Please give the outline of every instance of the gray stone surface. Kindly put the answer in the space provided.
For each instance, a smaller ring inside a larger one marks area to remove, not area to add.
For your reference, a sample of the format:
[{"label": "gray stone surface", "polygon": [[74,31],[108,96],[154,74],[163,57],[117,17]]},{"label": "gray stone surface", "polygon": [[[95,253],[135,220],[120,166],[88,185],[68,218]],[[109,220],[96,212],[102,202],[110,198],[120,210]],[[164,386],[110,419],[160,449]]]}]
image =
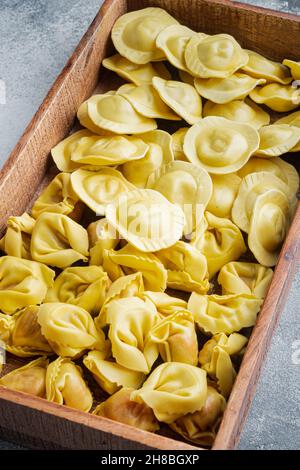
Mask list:
[{"label": "gray stone surface", "polygon": [[[102,1],[95,0],[0,0],[0,59],[0,136],[0,167],[6,158],[45,95],[50,86],[96,13]],[[240,449],[300,449],[300,324],[299,320],[300,290],[300,273],[295,278],[281,321],[272,342],[249,416],[241,438]],[[269,1],[253,0],[252,3],[285,11],[300,13],[300,0],[283,1],[279,0]],[[21,448],[0,440],[0,449],[16,449]],[[1,104],[4,100],[3,82],[6,86],[6,104]]]}]

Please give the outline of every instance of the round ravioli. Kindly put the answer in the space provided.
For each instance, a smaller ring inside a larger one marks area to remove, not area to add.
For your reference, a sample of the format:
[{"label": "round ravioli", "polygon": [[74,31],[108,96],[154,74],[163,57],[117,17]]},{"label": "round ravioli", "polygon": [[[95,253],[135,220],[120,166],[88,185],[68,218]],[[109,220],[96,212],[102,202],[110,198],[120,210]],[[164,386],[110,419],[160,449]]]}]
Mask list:
[{"label": "round ravioli", "polygon": [[[296,112],[288,114],[288,115],[281,118],[274,123],[276,124],[288,124],[295,127],[300,127],[300,111],[296,111]],[[292,152],[299,152],[300,150],[300,140],[293,148],[288,151]]]},{"label": "round ravioli", "polygon": [[82,201],[98,215],[104,215],[106,207],[109,204],[122,193],[132,190],[134,186],[126,180],[118,170],[107,167],[93,171],[80,169],[72,173],[71,180],[74,191]]},{"label": "round ravioli", "polygon": [[241,178],[235,173],[229,173],[231,174],[219,175],[213,175],[211,176],[213,187],[212,195],[207,206],[207,210],[213,214],[218,217],[231,219],[231,212],[232,206],[236,197],[241,182]]},{"label": "round ravioli", "polygon": [[174,159],[177,160],[187,161],[187,159],[183,151],[183,144],[185,135],[189,128],[187,127],[186,127],[178,129],[173,135],[172,133],[172,146],[174,155]]},{"label": "round ravioli", "polygon": [[179,161],[175,161],[161,167],[148,177],[147,188],[153,189],[160,192],[172,203],[180,206],[184,211],[186,220],[185,231],[186,234],[190,233],[199,222],[208,203],[211,197],[213,188],[211,178],[205,169],[196,166],[188,162]]},{"label": "round ravioli", "polygon": [[59,170],[63,172],[71,172],[77,169],[82,165],[72,161],[71,158],[72,154],[78,143],[82,138],[87,137],[91,137],[93,134],[89,130],[85,129],[74,133],[69,136],[51,149],[51,154],[54,161]]},{"label": "round ravioli", "polygon": [[145,64],[151,61],[162,60],[166,57],[164,54],[156,45],[156,40],[159,33],[168,26],[174,24],[178,24],[178,22],[164,10],[160,8],[151,7],[127,13],[118,18],[112,29],[111,37],[117,51],[124,57],[137,64]]},{"label": "round ravioli", "polygon": [[181,70],[186,70],[185,60],[184,55],[186,46],[191,37],[196,36],[198,34],[186,26],[175,24],[168,27],[161,31],[156,40],[156,44],[158,48],[162,50],[169,62],[177,68]]},{"label": "round ravioli", "polygon": [[262,194],[257,198],[253,208],[249,230],[248,239],[248,244],[250,249],[259,263],[265,266],[274,266],[277,262],[281,247],[287,233],[289,222],[289,202],[287,196],[283,193],[275,189],[272,189]]},{"label": "round ravioli", "polygon": [[300,80],[300,62],[292,61],[294,60],[284,59],[282,64],[290,69],[291,74],[294,80]]},{"label": "round ravioli", "polygon": [[172,137],[166,132],[162,130],[157,130],[139,135],[139,136],[149,147],[148,151],[143,159],[136,161],[131,161],[124,164],[120,168],[123,174],[129,182],[140,188],[145,188],[146,186],[149,175],[165,163],[168,163],[174,160],[172,145]]},{"label": "round ravioli", "polygon": [[296,88],[291,85],[281,85],[277,83],[271,83],[261,87],[258,87],[251,92],[250,93],[250,98],[257,103],[264,104],[274,111],[283,112],[291,111],[299,106],[300,102],[300,90]]},{"label": "round ravioli", "polygon": [[259,143],[259,133],[250,125],[231,121],[224,118],[211,116],[203,119],[188,130],[184,139],[184,152],[190,162],[202,167],[211,173],[220,174],[232,173],[242,167],[249,159],[252,154],[258,149]]},{"label": "round ravioli", "polygon": [[252,125],[253,127],[257,129],[270,123],[270,115],[259,106],[247,97],[245,101],[239,100],[235,100],[225,104],[217,104],[210,101],[206,102],[203,109],[203,117],[212,116],[216,116],[223,117],[230,120],[248,124]]},{"label": "round ravioli", "polygon": [[263,78],[270,82],[276,82],[284,85],[289,84],[292,80],[290,73],[288,68],[280,63],[272,61],[261,55],[255,52],[250,50],[246,50],[247,54],[248,52],[249,59],[248,63],[242,67],[242,70],[251,76],[257,78]]},{"label": "round ravioli", "polygon": [[218,35],[207,36],[205,35],[192,37],[188,43],[185,50],[185,59],[188,71],[195,77],[208,78],[213,77],[224,78],[228,77],[244,65],[246,65],[249,59],[247,52],[244,51],[233,37],[227,34],[216,34]]},{"label": "round ravioli", "polygon": [[143,85],[152,84],[152,79],[155,75],[168,80],[171,76],[167,68],[162,62],[141,64],[136,64],[132,62],[118,54],[115,54],[114,56],[107,58],[102,61],[102,65],[108,69],[114,71],[121,77],[137,85]]},{"label": "round ravioli", "polygon": [[137,160],[144,157],[149,147],[140,138],[125,136],[119,136],[96,136],[82,137],[75,147],[71,155],[71,160],[80,164],[86,164],[98,166],[111,165],[118,165],[126,162],[127,161]]},{"label": "round ravioli", "polygon": [[[115,134],[114,132],[106,130],[102,128],[93,122],[89,115],[88,108],[88,102],[96,102],[97,104],[98,96],[100,95],[92,95],[88,100],[83,102],[78,109],[77,113],[77,117],[79,121],[82,126],[88,129],[95,134],[102,135],[110,135]],[[116,92],[112,90],[105,93],[103,94],[109,96],[113,96]]]},{"label": "round ravioli", "polygon": [[255,153],[256,156],[267,158],[268,157],[275,157],[281,155],[290,151],[300,140],[300,127],[291,126],[287,124],[275,124],[271,125],[262,127],[259,131],[260,137],[260,142],[259,149]]},{"label": "round ravioli", "polygon": [[194,84],[196,89],[201,96],[215,103],[222,104],[227,103],[234,100],[243,99],[258,85],[266,83],[266,80],[253,78],[245,74],[239,73],[235,73],[229,77],[223,78],[210,78],[206,79],[200,78],[195,78]]},{"label": "round ravioli", "polygon": [[144,252],[151,252],[166,248],[172,245],[181,238],[185,221],[185,217],[181,208],[169,202],[163,195],[156,191],[149,189],[139,189],[126,193],[114,203],[107,208],[106,216],[111,225],[115,227],[123,238],[125,238],[131,245]]},{"label": "round ravioli", "polygon": [[201,98],[193,86],[179,81],[170,80],[170,81],[165,80],[155,76],[152,81],[154,87],[160,95],[161,99],[183,119],[190,124],[193,124],[202,119],[202,103]]},{"label": "round ravioli", "polygon": [[118,93],[125,97],[132,105],[137,112],[146,117],[151,118],[156,118],[172,120],[180,120],[180,117],[175,114],[165,103],[160,97],[160,96],[153,86],[149,84],[145,85],[136,86],[132,84],[125,84],[119,88]]},{"label": "round ravioli", "polygon": [[232,217],[234,222],[239,228],[245,232],[249,231],[251,217],[253,212],[254,205],[256,201],[257,197],[269,190],[276,189],[288,197],[289,200],[293,199],[295,195],[291,195],[289,187],[280,179],[272,173],[261,171],[263,172],[250,173],[243,179],[239,188],[239,191],[232,208]]},{"label": "round ravioli", "polygon": [[87,112],[90,119],[97,128],[103,129],[118,134],[135,134],[149,131],[157,128],[155,120],[141,115],[137,112],[129,101],[123,96],[119,94],[111,95],[107,94],[95,95],[87,100]]}]

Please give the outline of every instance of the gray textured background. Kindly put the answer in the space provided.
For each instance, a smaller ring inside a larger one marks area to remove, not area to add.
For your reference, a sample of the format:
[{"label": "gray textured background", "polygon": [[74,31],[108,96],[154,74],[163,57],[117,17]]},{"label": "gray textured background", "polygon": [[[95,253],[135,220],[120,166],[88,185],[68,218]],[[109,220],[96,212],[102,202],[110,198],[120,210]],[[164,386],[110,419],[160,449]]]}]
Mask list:
[{"label": "gray textured background", "polygon": [[[97,0],[0,0],[0,80],[4,81],[6,86],[6,104],[0,104],[0,166],[5,160],[38,107],[52,83],[95,15],[102,1]],[[300,294],[300,273],[295,279],[280,323],[272,343],[248,420],[241,439],[240,449],[300,449],[300,355],[295,348],[298,344],[300,350],[300,325],[299,316]],[[296,13],[300,13],[300,0],[281,0],[271,1],[255,0],[247,2],[263,6]],[[19,448],[14,445],[0,440],[0,449]]]}]

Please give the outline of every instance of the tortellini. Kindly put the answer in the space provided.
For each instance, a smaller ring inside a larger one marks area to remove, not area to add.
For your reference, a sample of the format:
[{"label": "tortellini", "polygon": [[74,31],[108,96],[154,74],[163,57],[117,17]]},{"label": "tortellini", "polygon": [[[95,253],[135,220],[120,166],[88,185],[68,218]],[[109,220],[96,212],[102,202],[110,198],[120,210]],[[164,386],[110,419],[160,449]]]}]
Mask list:
[{"label": "tortellini", "polygon": [[250,98],[255,102],[260,104],[264,104],[274,111],[282,112],[286,112],[295,109],[299,106],[300,102],[300,90],[296,88],[291,85],[281,85],[277,83],[271,83],[261,87],[258,87],[251,92],[250,93]]},{"label": "tortellini", "polygon": [[181,298],[173,297],[164,292],[143,291],[143,298],[147,298],[153,302],[156,306],[157,310],[161,317],[166,317],[175,313],[179,311],[187,309],[187,302]]},{"label": "tortellini", "polygon": [[236,372],[232,363],[230,356],[240,353],[243,349],[248,341],[247,338],[240,334],[234,333],[227,337],[223,332],[214,336],[208,341],[204,345],[199,354],[199,362],[201,366],[207,373],[209,377],[217,382],[217,385],[220,392],[227,399],[230,393],[236,376]]},{"label": "tortellini", "polygon": [[187,162],[175,161],[161,167],[149,176],[146,188],[150,188],[160,192],[171,202],[180,206],[185,213],[186,223],[184,230],[187,234],[191,232],[199,222],[208,203],[211,197],[213,189],[211,178],[205,169],[196,166]]},{"label": "tortellini", "polygon": [[230,262],[221,268],[218,277],[218,282],[222,287],[222,295],[235,294],[246,294],[253,295],[258,298],[264,299],[268,290],[271,281],[273,276],[273,270],[265,267],[257,263],[241,262]]},{"label": "tortellini", "polygon": [[207,397],[207,387],[206,372],[198,367],[188,364],[177,362],[168,362],[158,366],[150,375],[139,390],[133,391],[131,395],[131,400],[140,403],[144,403],[151,407],[157,419],[167,423],[171,423],[183,416],[201,409],[204,405]]},{"label": "tortellini", "polygon": [[211,386],[207,386],[207,397],[204,406],[198,411],[186,415],[178,419],[174,422],[170,424],[171,429],[193,443],[203,446],[210,446],[212,445],[226,405],[226,401],[222,395],[218,393],[216,389]]},{"label": "tortellini", "polygon": [[185,56],[184,58],[185,50],[187,44],[192,37],[197,35],[197,33],[183,25],[179,25],[175,24],[167,27],[160,32],[156,40],[157,47],[161,49],[164,53],[170,63],[178,69],[186,71]]},{"label": "tortellini", "polygon": [[215,103],[221,104],[228,103],[234,100],[240,100],[245,98],[255,87],[266,83],[265,79],[255,79],[245,74],[240,73],[236,73],[226,78],[207,78],[209,79],[196,78],[194,83],[196,89],[201,96]]},{"label": "tortellini", "polygon": [[115,47],[122,56],[137,64],[146,64],[151,61],[161,60],[165,57],[163,52],[156,47],[156,39],[159,33],[168,26],[174,24],[179,24],[176,20],[164,10],[160,8],[149,7],[122,15],[115,23],[112,29],[111,37]]},{"label": "tortellini", "polygon": [[75,267],[66,268],[55,280],[53,287],[48,290],[45,300],[45,302],[56,302],[67,303],[80,306],[92,314],[98,313],[104,301],[110,282],[108,275],[104,272],[102,267],[98,266],[79,266]]},{"label": "tortellini", "polygon": [[248,244],[250,249],[259,263],[265,266],[274,266],[277,262],[281,247],[286,236],[289,225],[289,202],[285,194],[280,191],[275,189],[271,189],[258,196],[255,201],[251,218],[248,236]]},{"label": "tortellini", "polygon": [[255,52],[250,50],[246,50],[249,60],[242,68],[242,70],[252,77],[259,78],[263,78],[269,82],[276,82],[285,85],[289,84],[293,80],[289,72],[288,68],[280,63],[272,61],[261,55]]},{"label": "tortellini", "polygon": [[208,78],[212,77],[221,78],[225,78],[230,76],[240,68],[247,64],[249,57],[246,51],[244,51],[233,37],[227,34],[218,34],[213,36],[198,35],[191,38],[185,49],[185,59],[188,71],[195,77]]},{"label": "tortellini", "polygon": [[202,116],[202,102],[201,98],[193,86],[179,81],[170,80],[168,81],[158,77],[153,77],[152,83],[162,100],[182,118],[188,123],[192,125],[201,120]]},{"label": "tortellini", "polygon": [[214,174],[224,174],[231,173],[238,170],[248,161],[251,156],[259,148],[259,134],[251,125],[228,120],[221,117],[210,116],[203,119],[188,130],[184,139],[184,152],[190,162],[201,167]]},{"label": "tortellini", "polygon": [[144,252],[151,252],[171,246],[181,238],[185,222],[185,215],[180,207],[169,202],[163,195],[156,191],[149,189],[138,189],[126,193],[118,199],[115,204],[111,204],[106,211],[106,217],[109,222],[120,234],[124,238],[132,245],[136,248]]},{"label": "tortellini", "polygon": [[0,250],[7,254],[7,255],[30,260],[31,256],[30,247],[32,231],[35,224],[35,220],[26,213],[18,217],[9,217],[7,221],[7,229],[5,234],[0,241]]},{"label": "tortellini", "polygon": [[119,94],[104,94],[102,95],[94,95],[93,97],[89,98],[87,102],[82,104],[81,107],[85,106],[89,120],[88,122],[82,120],[81,115],[83,111],[79,107],[78,118],[82,124],[89,128],[93,133],[97,129],[112,132],[116,134],[137,134],[158,128],[155,119],[148,118],[139,114],[128,100],[123,96]]},{"label": "tortellini", "polygon": [[152,85],[142,85],[138,86],[131,84],[125,84],[118,89],[118,94],[121,94],[123,96],[131,103],[135,110],[143,116],[150,118],[159,119],[180,120],[180,118],[167,106],[158,93]]},{"label": "tortellini", "polygon": [[38,218],[33,229],[31,241],[31,257],[36,261],[60,268],[64,268],[70,266],[75,262],[80,260],[87,261],[89,256],[88,247],[88,236],[85,229],[66,215],[47,212],[43,212]]},{"label": "tortellini", "polygon": [[284,59],[282,63],[283,65],[289,68],[292,76],[294,80],[300,80],[300,62],[295,61],[287,59]]},{"label": "tortellini", "polygon": [[237,260],[242,254],[246,252],[246,246],[244,242],[243,237],[238,227],[233,222],[228,219],[220,218],[206,211],[205,217],[201,226],[195,233],[191,241],[192,244],[206,257],[209,275],[209,280],[228,262]]},{"label": "tortellini", "polygon": [[41,328],[38,322],[38,318],[39,306],[30,306],[23,309],[12,316],[8,317],[9,316],[0,313],[0,338],[4,341],[6,350],[18,357],[29,357],[44,354],[54,354],[52,349],[46,338],[42,335]]},{"label": "tortellini", "polygon": [[84,365],[89,369],[96,381],[104,391],[111,395],[113,394],[123,387],[131,387],[132,389],[136,389],[140,387],[146,376],[141,372],[128,369],[117,363],[105,358],[102,352],[96,351],[90,351],[86,357],[83,360]]},{"label": "tortellini", "polygon": [[108,69],[113,71],[126,80],[130,81],[136,85],[148,85],[152,84],[152,79],[155,75],[168,80],[172,77],[171,76],[168,70],[162,62],[157,62],[142,64],[136,64],[127,59],[119,54],[114,54],[116,55],[106,58],[102,61],[102,65]]},{"label": "tortellini", "polygon": [[54,280],[55,272],[43,264],[10,256],[4,256],[0,258],[0,311],[8,314],[12,314],[25,307],[32,305],[37,305],[44,301],[48,288],[52,287]]},{"label": "tortellini", "polygon": [[111,203],[123,193],[133,190],[134,186],[126,180],[120,172],[114,168],[104,167],[104,168],[91,170],[79,169],[72,173],[71,179],[74,190],[80,199],[98,215],[105,215],[106,206]]},{"label": "tortellini", "polygon": [[140,188],[145,188],[146,186],[149,175],[165,163],[166,164],[174,160],[171,137],[167,132],[160,130],[155,130],[140,135],[144,142],[150,146],[144,158],[140,160],[127,162],[120,167],[120,169],[128,181]]},{"label": "tortellini", "polygon": [[133,390],[132,388],[123,388],[117,392],[106,400],[98,405],[93,412],[93,414],[107,418],[129,425],[134,426],[145,431],[151,432],[155,432],[159,429],[159,425],[151,408],[144,403],[137,403],[131,400],[130,397]]},{"label": "tortellini", "polygon": [[300,127],[297,127],[286,124],[273,124],[271,125],[262,127],[259,131],[260,137],[260,144],[258,149],[255,153],[256,156],[267,158],[270,157],[275,157],[281,155],[290,151],[300,140]]},{"label": "tortellini", "polygon": [[30,362],[25,365],[14,370],[5,375],[0,378],[0,384],[10,389],[26,393],[43,398],[45,398],[46,394],[46,372],[49,361],[45,357],[41,357]]},{"label": "tortellini", "polygon": [[101,266],[103,262],[103,254],[104,250],[115,249],[119,242],[119,236],[116,231],[108,222],[106,218],[101,219],[91,223],[87,228],[88,238],[89,236],[90,255],[89,264],[92,265]]},{"label": "tortellini", "polygon": [[150,372],[151,368],[158,356],[158,346],[150,339],[149,332],[159,319],[155,306],[152,302],[146,299],[145,301],[137,297],[128,297],[111,301],[107,306],[107,321],[109,325],[109,329],[108,336],[111,342],[112,354],[118,364],[128,369],[147,374]]},{"label": "tortellini", "polygon": [[255,324],[256,318],[263,301],[252,295],[246,294],[222,295],[201,295],[194,292],[190,297],[188,304],[188,310],[194,315],[194,319],[196,323],[203,332],[207,334],[214,335],[220,333],[229,334],[240,330],[246,327],[250,327]]},{"label": "tortellini", "polygon": [[78,203],[79,199],[72,187],[69,173],[59,173],[51,182],[38,198],[34,204],[31,211],[34,218],[38,218],[38,216],[45,212],[51,212],[68,215],[72,218],[72,213]]},{"label": "tortellini", "polygon": [[99,166],[107,165],[108,166],[119,165],[128,161],[138,160],[144,157],[149,147],[140,139],[136,137],[122,136],[117,135],[115,136],[93,136],[81,138],[71,155],[71,160],[80,164]]},{"label": "tortellini", "polygon": [[207,260],[203,253],[194,246],[183,241],[179,241],[172,246],[173,247],[161,250],[155,253],[157,257],[162,263],[167,271],[167,284],[169,288],[190,292],[206,293],[209,289]]},{"label": "tortellini", "polygon": [[165,362],[182,362],[196,366],[198,361],[198,345],[197,336],[195,330],[193,315],[186,310],[179,310],[174,313],[169,315],[161,320],[154,326],[150,332],[150,339],[159,346],[159,351],[162,358]]},{"label": "tortellini", "polygon": [[211,175],[213,186],[212,195],[207,206],[207,210],[214,215],[218,217],[223,218],[231,219],[231,214],[232,206],[237,195],[240,184],[242,180],[236,173],[229,173],[231,174],[217,175]]},{"label": "tortellini", "polygon": [[229,120],[235,121],[252,125],[253,127],[257,129],[270,123],[270,115],[250,99],[246,98],[244,101],[240,100],[235,100],[225,104],[217,104],[210,101],[206,102],[203,109],[203,117],[212,116],[217,116],[225,118]]},{"label": "tortellini", "polygon": [[79,306],[62,303],[55,302],[51,303],[45,303],[40,306],[38,313],[38,321],[41,326],[41,331],[57,355],[74,358],[81,356],[87,349],[103,351],[106,350],[105,336],[102,330],[97,329],[90,314],[85,310]]},{"label": "tortellini", "polygon": [[69,407],[84,411],[90,411],[93,401],[93,397],[83,377],[82,369],[68,358],[59,357],[48,366],[46,374],[46,397],[48,401],[54,402],[60,404],[64,404]]}]

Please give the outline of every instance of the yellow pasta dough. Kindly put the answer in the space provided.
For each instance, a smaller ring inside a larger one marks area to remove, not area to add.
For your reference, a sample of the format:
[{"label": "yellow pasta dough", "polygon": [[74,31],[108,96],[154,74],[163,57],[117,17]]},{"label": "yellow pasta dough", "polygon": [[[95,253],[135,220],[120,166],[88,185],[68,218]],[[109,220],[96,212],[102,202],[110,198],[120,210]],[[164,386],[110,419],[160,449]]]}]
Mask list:
[{"label": "yellow pasta dough", "polygon": [[76,305],[61,303],[43,303],[39,309],[38,316],[38,321],[41,326],[41,331],[57,355],[68,357],[76,358],[83,354],[88,349],[96,349],[102,351],[106,349],[105,337],[102,330],[97,330],[90,314],[82,308]]},{"label": "yellow pasta dough", "polygon": [[196,366],[198,361],[198,345],[197,336],[195,331],[193,315],[186,310],[179,310],[164,318],[151,329],[150,334],[151,340],[159,346],[159,351],[162,358],[165,362],[180,362],[190,364]]},{"label": "yellow pasta dough", "polygon": [[225,78],[231,75],[240,68],[247,64],[249,58],[247,52],[243,50],[234,38],[227,34],[217,34],[212,36],[200,35],[192,37],[185,48],[185,59],[188,71],[196,77],[207,78],[213,77]]},{"label": "yellow pasta dough", "polygon": [[[88,100],[83,102],[78,109],[77,113],[77,117],[81,125],[90,130],[89,135],[97,134],[102,136],[107,135],[116,135],[116,133],[110,130],[105,129],[101,127],[91,119],[88,107],[88,103],[94,102],[93,103],[97,104],[99,100],[99,95],[92,95]],[[112,90],[103,94],[107,96],[112,96],[116,94],[116,91]]]},{"label": "yellow pasta dough", "polygon": [[72,161],[71,156],[79,141],[83,138],[92,136],[92,133],[88,129],[83,129],[72,134],[63,140],[54,147],[51,151],[52,156],[55,163],[58,168],[61,172],[71,172],[80,167],[81,165]]},{"label": "yellow pasta dough", "polygon": [[146,252],[150,252],[171,246],[181,237],[185,223],[185,217],[181,208],[176,205],[171,203],[162,195],[158,192],[150,189],[136,189],[120,196],[116,202],[107,207],[106,212],[107,219],[112,226],[114,226],[121,236],[137,249]]},{"label": "yellow pasta dough", "polygon": [[176,120],[180,120],[180,117],[172,111],[169,106],[167,106],[153,86],[150,84],[137,86],[132,84],[125,84],[118,90],[118,94],[124,97],[131,103],[135,110],[143,116],[148,118],[161,119]]},{"label": "yellow pasta dough", "polygon": [[7,254],[7,255],[30,260],[31,258],[30,246],[31,238],[32,231],[35,224],[35,220],[26,213],[18,217],[9,217],[7,221],[7,229],[5,234],[0,241],[0,250]]},{"label": "yellow pasta dough", "polygon": [[32,361],[27,364],[12,371],[0,378],[0,384],[10,389],[33,395],[40,397],[45,398],[46,392],[46,371],[49,361],[45,357],[41,357]]},{"label": "yellow pasta dough", "polygon": [[192,37],[198,34],[186,26],[175,24],[175,25],[171,25],[161,31],[158,36],[156,40],[156,44],[158,48],[162,50],[165,55],[170,63],[178,69],[186,71],[185,59],[184,55],[186,46],[188,42]]},{"label": "yellow pasta dough", "polygon": [[273,276],[273,270],[256,263],[240,262],[231,262],[223,266],[218,275],[218,282],[222,287],[222,295],[233,294],[250,294],[255,296],[255,297],[264,299],[268,290],[271,281]]},{"label": "yellow pasta dough", "polygon": [[111,301],[107,306],[107,321],[109,325],[109,330],[108,335],[111,342],[112,354],[118,364],[128,369],[147,374],[150,372],[151,368],[158,356],[158,346],[153,342],[149,336],[149,332],[159,319],[159,317],[154,304],[146,299],[145,301],[137,297],[127,297],[120,299]]},{"label": "yellow pasta dough", "polygon": [[144,403],[137,403],[129,399],[133,390],[134,389],[126,387],[120,390],[103,402],[98,405],[93,412],[93,414],[107,418],[150,432],[154,432],[159,429],[159,425],[151,408]]},{"label": "yellow pasta dough", "polygon": [[220,218],[206,211],[202,224],[195,233],[191,241],[192,245],[196,246],[199,251],[206,257],[209,275],[209,280],[228,262],[237,260],[242,254],[246,252],[246,246],[244,242],[243,237],[238,227],[228,219],[224,218]]},{"label": "yellow pasta dough", "polygon": [[206,79],[200,78],[195,78],[195,88],[201,96],[215,103],[222,104],[228,103],[234,100],[240,100],[245,98],[255,87],[266,83],[266,80],[253,78],[245,74],[240,73],[236,73],[226,78],[210,78]]},{"label": "yellow pasta dough", "polygon": [[0,258],[0,311],[8,314],[12,314],[21,309],[28,306],[40,304],[45,298],[47,291],[53,284],[55,272],[43,264],[32,261],[9,256],[4,256]]},{"label": "yellow pasta dough", "polygon": [[155,253],[157,257],[163,264],[167,271],[167,285],[171,288],[189,292],[195,291],[201,293],[206,293],[209,289],[210,286],[207,278],[208,274],[207,263],[206,257],[194,246],[183,241],[178,241],[171,247],[159,251]]},{"label": "yellow pasta dough", "polygon": [[286,112],[295,109],[299,106],[300,102],[300,90],[290,85],[281,85],[277,83],[271,83],[261,87],[258,87],[251,92],[250,93],[250,98],[255,102],[260,104],[264,104],[274,111],[282,112]]},{"label": "yellow pasta dough", "polygon": [[82,369],[68,358],[59,357],[48,366],[46,376],[46,397],[48,401],[54,402],[60,404],[64,404],[69,407],[88,412],[92,408],[93,399],[92,395],[88,387],[83,378]]},{"label": "yellow pasta dough", "polygon": [[79,169],[72,173],[71,178],[72,185],[74,190],[80,199],[98,215],[105,215],[106,207],[110,204],[121,194],[134,189],[133,185],[125,179],[121,172],[113,168],[106,167],[96,170],[91,170]]},{"label": "yellow pasta dough", "polygon": [[110,281],[107,275],[100,266],[79,266],[67,268],[60,274],[56,277],[53,287],[48,290],[45,302],[61,302],[80,306],[92,314],[98,313],[104,301],[110,282]]},{"label": "yellow pasta dough", "polygon": [[259,131],[260,137],[260,144],[258,149],[255,153],[256,156],[263,157],[265,158],[279,156],[290,151],[300,140],[300,127],[297,127],[286,124],[272,124],[272,125],[261,127]]},{"label": "yellow pasta dough", "polygon": [[116,231],[108,222],[106,218],[101,219],[91,223],[87,228],[88,238],[89,236],[90,257],[89,264],[92,265],[101,266],[103,262],[103,254],[104,250],[115,249],[119,242],[119,236]]},{"label": "yellow pasta dough", "polygon": [[240,100],[235,100],[228,103],[222,104],[217,104],[210,101],[206,102],[203,109],[203,117],[212,116],[217,116],[225,118],[229,120],[236,121],[242,123],[250,124],[257,129],[261,127],[270,123],[270,115],[250,99],[246,98],[244,101]]},{"label": "yellow pasta dough", "polygon": [[158,77],[154,77],[152,80],[152,84],[159,94],[162,100],[182,118],[191,125],[201,120],[202,116],[202,102],[201,98],[193,86],[179,81],[170,80],[168,81]]},{"label": "yellow pasta dough", "polygon": [[282,64],[290,69],[290,72],[294,80],[300,80],[300,62],[295,61],[287,59],[284,59],[282,63]]},{"label": "yellow pasta dough", "polygon": [[280,250],[289,226],[289,203],[285,194],[280,191],[275,189],[271,189],[258,196],[254,204],[252,216],[251,215],[248,237],[248,244],[250,249],[259,263],[265,266],[274,266],[277,262]]},{"label": "yellow pasta dough", "polygon": [[130,81],[136,85],[148,85],[152,84],[152,79],[155,75],[168,80],[171,76],[168,70],[162,62],[151,63],[141,64],[136,64],[123,57],[119,54],[116,54],[108,58],[106,58],[102,61],[102,65],[108,69],[113,71],[126,80]]},{"label": "yellow pasta dough", "polygon": [[88,354],[83,360],[84,365],[89,369],[96,381],[104,391],[111,395],[124,387],[129,387],[133,389],[139,388],[144,380],[145,376],[142,372],[140,372],[128,369],[117,363],[106,359],[102,353],[98,351],[90,351]]},{"label": "yellow pasta dough", "polygon": [[157,310],[161,317],[166,317],[178,311],[185,310],[187,309],[187,302],[181,298],[173,297],[164,292],[144,291],[143,296],[145,298],[147,298],[153,302],[156,306]]},{"label": "yellow pasta dough", "polygon": [[145,403],[151,407],[157,419],[167,423],[171,423],[183,416],[201,409],[205,403],[207,395],[207,388],[206,371],[192,365],[176,362],[168,362],[158,366],[149,376],[144,383],[141,389],[132,392],[131,396],[131,400],[141,403]]},{"label": "yellow pasta dough", "polygon": [[190,162],[202,167],[211,173],[218,174],[232,173],[242,167],[248,161],[250,157],[259,147],[259,134],[251,125],[233,121],[220,117],[209,116],[205,118],[200,122],[192,126],[187,132],[184,139],[184,152]]},{"label": "yellow pasta dough", "polygon": [[87,261],[88,257],[88,238],[86,230],[66,215],[47,212],[43,212],[38,218],[33,229],[31,241],[31,255],[34,260],[61,268],[67,267],[80,260]]},{"label": "yellow pasta dough", "polygon": [[210,446],[213,444],[218,426],[220,423],[226,404],[224,397],[218,393],[216,389],[211,386],[207,386],[207,397],[204,405],[200,410],[193,413],[190,413],[178,419],[174,422],[170,424],[171,429],[176,432],[189,441],[201,446]]},{"label": "yellow pasta dough", "polygon": [[187,127],[186,127],[178,129],[173,135],[172,133],[172,146],[174,155],[174,159],[177,160],[187,161],[187,159],[183,151],[183,144],[185,135],[189,128]]},{"label": "yellow pasta dough", "polygon": [[248,52],[249,59],[248,63],[243,66],[242,70],[251,76],[257,78],[263,78],[270,82],[276,82],[285,85],[289,84],[292,80],[292,78],[287,67],[278,62],[272,61],[261,55],[255,52],[250,50],[246,50],[247,54]]},{"label": "yellow pasta dough", "polygon": [[211,197],[213,189],[211,178],[205,169],[196,166],[188,162],[174,161],[159,168],[148,177],[147,188],[153,189],[160,192],[171,202],[181,207],[185,215],[186,223],[184,229],[185,234],[191,233],[201,217]]},{"label": "yellow pasta dough", "polygon": [[211,175],[212,183],[213,183],[212,188],[213,188],[212,195],[207,206],[207,210],[214,215],[218,217],[223,218],[231,219],[231,211],[233,203],[237,195],[240,184],[242,180],[236,173],[229,173],[231,174],[217,175]]},{"label": "yellow pasta dough", "polygon": [[78,203],[79,199],[72,187],[69,173],[59,173],[46,188],[35,202],[32,208],[32,215],[35,219],[44,212],[51,212],[68,215],[71,217],[77,203]]},{"label": "yellow pasta dough", "polygon": [[246,327],[250,327],[255,324],[256,318],[263,301],[252,295],[246,294],[224,295],[201,295],[194,292],[190,297],[188,304],[188,309],[194,316],[195,323],[207,334],[213,334],[222,333],[229,334],[240,330]]},{"label": "yellow pasta dough", "polygon": [[140,10],[127,13],[118,18],[112,29],[111,37],[115,47],[122,56],[137,64],[146,64],[151,61],[162,60],[165,56],[163,52],[156,47],[156,39],[159,33],[168,26],[174,24],[178,24],[178,22],[164,10],[160,8],[149,7]]}]

